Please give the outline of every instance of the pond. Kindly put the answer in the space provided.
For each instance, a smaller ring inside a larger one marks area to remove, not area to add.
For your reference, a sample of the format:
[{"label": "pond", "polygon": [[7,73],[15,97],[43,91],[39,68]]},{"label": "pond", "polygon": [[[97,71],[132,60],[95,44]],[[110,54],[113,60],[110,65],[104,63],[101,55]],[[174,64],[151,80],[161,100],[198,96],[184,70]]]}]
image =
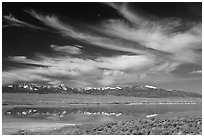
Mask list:
[{"label": "pond", "polygon": [[186,113],[199,111],[202,112],[202,104],[150,104],[128,105],[123,105],[119,104],[115,105],[111,104],[112,105],[103,105],[99,104],[95,105],[91,104],[86,104],[88,105],[70,105],[66,107],[61,108],[57,107],[15,107],[5,112],[5,115],[20,118],[33,119],[44,119],[65,122],[88,122],[93,121],[97,122],[98,120],[104,122],[108,121],[112,121],[124,119],[131,119],[145,117],[147,118],[171,113],[172,114],[181,113],[179,112]]}]

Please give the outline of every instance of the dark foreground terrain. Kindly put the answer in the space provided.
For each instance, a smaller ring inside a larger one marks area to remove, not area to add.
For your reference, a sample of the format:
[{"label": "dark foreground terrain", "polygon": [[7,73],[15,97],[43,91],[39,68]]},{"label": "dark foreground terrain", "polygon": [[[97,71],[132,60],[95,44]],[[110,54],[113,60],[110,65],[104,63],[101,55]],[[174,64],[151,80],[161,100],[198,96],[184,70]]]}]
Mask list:
[{"label": "dark foreground terrain", "polygon": [[177,117],[161,119],[157,118],[145,119],[140,119],[110,123],[98,126],[99,127],[91,128],[86,128],[82,126],[68,127],[63,127],[59,129],[50,131],[36,132],[31,132],[24,130],[22,130],[15,134],[22,135],[39,135],[37,134],[44,135],[42,134],[51,135],[102,135],[201,135],[202,133],[202,117],[200,116],[190,117],[186,116],[184,117]]}]

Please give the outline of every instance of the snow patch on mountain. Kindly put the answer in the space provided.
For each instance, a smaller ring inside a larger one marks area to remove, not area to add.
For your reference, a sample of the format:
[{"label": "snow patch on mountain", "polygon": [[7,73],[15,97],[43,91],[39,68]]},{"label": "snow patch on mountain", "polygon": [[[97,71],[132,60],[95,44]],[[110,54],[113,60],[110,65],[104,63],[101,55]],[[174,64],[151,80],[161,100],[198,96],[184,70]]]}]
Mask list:
[{"label": "snow patch on mountain", "polygon": [[157,87],[149,85],[145,85],[146,88],[157,89]]}]

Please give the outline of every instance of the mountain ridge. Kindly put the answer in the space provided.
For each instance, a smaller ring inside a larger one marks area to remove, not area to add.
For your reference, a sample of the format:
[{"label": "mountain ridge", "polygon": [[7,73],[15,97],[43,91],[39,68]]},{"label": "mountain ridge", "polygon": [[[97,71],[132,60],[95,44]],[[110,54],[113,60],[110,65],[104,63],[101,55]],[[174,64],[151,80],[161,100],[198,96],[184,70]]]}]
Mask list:
[{"label": "mountain ridge", "polygon": [[74,88],[68,87],[63,84],[56,86],[45,86],[34,84],[30,84],[23,83],[23,84],[2,86],[2,92],[5,93],[30,93],[47,94],[51,93],[60,94],[77,94],[96,95],[105,95],[124,96],[144,97],[151,98],[159,98],[178,97],[193,97],[200,98],[203,96],[197,93],[183,91],[173,90],[168,90],[149,85],[131,86],[122,87],[118,86],[114,87],[97,87],[99,88],[94,87],[76,88]]}]

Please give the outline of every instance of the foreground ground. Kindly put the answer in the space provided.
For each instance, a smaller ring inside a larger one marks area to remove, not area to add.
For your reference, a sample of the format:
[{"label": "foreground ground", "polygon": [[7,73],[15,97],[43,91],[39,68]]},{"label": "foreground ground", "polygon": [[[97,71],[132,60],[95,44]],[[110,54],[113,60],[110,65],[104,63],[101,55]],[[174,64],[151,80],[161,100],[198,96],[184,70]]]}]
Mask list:
[{"label": "foreground ground", "polygon": [[49,135],[101,135],[201,135],[202,133],[202,120],[201,116],[192,117],[184,116],[186,117],[182,117],[164,118],[159,118],[153,119],[155,118],[147,119],[141,119],[126,121],[122,121],[114,123],[110,123],[98,126],[93,128],[89,127],[89,128],[83,126],[65,127],[67,126],[54,130],[50,130],[38,132],[34,132],[23,130],[20,131],[15,134],[22,135]]},{"label": "foreground ground", "polygon": [[[68,107],[68,108],[82,105],[82,107],[91,104],[107,104],[105,105],[116,104],[150,104],[172,103],[175,104],[192,103],[201,104],[203,99],[197,98],[164,98],[160,99],[156,98],[139,98],[133,97],[99,96],[75,95],[45,94],[41,95],[37,94],[28,94],[16,93],[12,94],[4,93],[2,95],[2,128],[3,134],[70,134],[202,134],[202,110],[189,112],[182,112],[163,114],[157,116],[153,118],[139,118],[134,117],[128,118],[124,116],[119,117],[113,116],[85,116],[81,114],[70,114],[66,117],[66,121],[60,120],[56,117],[52,117],[51,119],[38,119],[22,117],[14,117],[10,115],[5,115],[5,112],[12,109],[16,107],[22,108],[23,107],[38,108],[49,107],[52,111],[54,107],[55,108]],[[160,132],[165,131],[167,132]]]}]

